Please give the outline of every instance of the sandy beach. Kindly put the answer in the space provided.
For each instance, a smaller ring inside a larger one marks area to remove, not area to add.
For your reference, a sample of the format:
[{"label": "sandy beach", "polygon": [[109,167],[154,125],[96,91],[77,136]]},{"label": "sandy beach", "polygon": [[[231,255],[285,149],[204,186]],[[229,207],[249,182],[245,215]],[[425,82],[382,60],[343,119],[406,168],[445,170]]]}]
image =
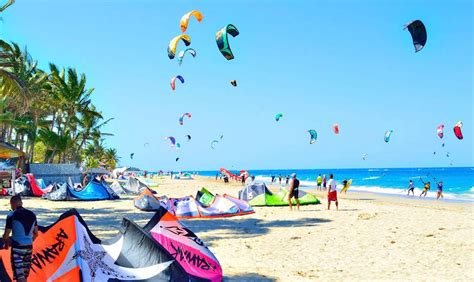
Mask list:
[{"label": "sandy beach", "polygon": [[[289,207],[256,207],[255,214],[238,217],[214,219],[183,220],[212,250],[221,263],[226,281],[305,281],[328,280],[365,280],[369,279],[394,280],[474,280],[474,215],[473,204],[386,196],[366,193],[352,193],[348,194],[340,196],[340,211],[327,210],[325,193],[316,193],[323,204],[302,207],[300,211],[290,212]],[[114,237],[123,217],[127,217],[143,225],[153,215],[134,208],[131,195],[116,201],[82,202],[55,202],[34,198],[24,199],[25,206],[37,213],[40,226],[50,224],[63,212],[70,208],[76,208],[84,218],[94,234],[104,240]],[[194,180],[171,181],[168,177],[159,181],[158,194],[173,197],[196,194],[198,188],[205,187],[214,193],[236,195],[242,186],[236,183],[225,184],[212,178],[199,177]],[[0,224],[3,230],[8,209],[8,199],[4,197],[1,201]],[[279,189],[275,186],[271,190]]]}]

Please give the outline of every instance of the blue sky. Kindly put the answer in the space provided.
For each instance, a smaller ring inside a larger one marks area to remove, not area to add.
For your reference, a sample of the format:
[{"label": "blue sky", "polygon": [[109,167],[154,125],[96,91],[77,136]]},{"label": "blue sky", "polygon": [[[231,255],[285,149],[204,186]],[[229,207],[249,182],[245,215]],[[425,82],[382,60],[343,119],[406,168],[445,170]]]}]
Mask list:
[{"label": "blue sky", "polygon": [[[233,1],[81,0],[19,0],[4,13],[0,31],[2,39],[27,45],[29,51],[45,70],[49,61],[61,66],[71,66],[87,75],[89,87],[94,87],[93,101],[106,117],[116,118],[106,129],[116,135],[107,139],[106,144],[117,148],[121,156],[121,163],[148,169],[214,169],[225,167],[238,169],[448,166],[452,159],[454,166],[473,166],[473,88],[472,1]],[[205,15],[201,24],[191,18],[187,32],[197,53],[197,58],[186,57],[182,66],[168,59],[166,50],[170,39],[181,33],[179,23],[181,16],[192,9],[199,9]],[[215,32],[230,22],[240,30],[240,35],[229,40],[236,59],[228,61],[220,54],[215,42]],[[428,30],[428,40],[425,48],[416,54],[408,32],[402,26],[415,19],[423,20]],[[463,121],[464,140],[460,141],[452,135],[452,128],[459,119]],[[180,73],[187,81],[173,92],[169,85],[170,78]],[[181,151],[172,150],[163,139],[174,135],[182,145]],[[436,135],[436,126],[445,124],[445,149]],[[316,129],[319,137],[315,144],[309,145],[309,135],[306,131],[311,128]],[[183,112],[190,112],[194,116],[180,127],[178,119]],[[212,151],[209,142],[223,134],[225,138]],[[383,142],[384,131],[394,129],[390,143]],[[336,121],[340,126],[340,135],[332,134],[332,126]],[[285,116],[277,124],[274,119],[276,112]],[[238,87],[234,89],[228,82],[237,79]],[[185,134],[192,134],[192,142],[185,142]],[[136,153],[133,161],[128,157],[131,152]],[[361,160],[364,153],[368,154],[367,161]],[[451,158],[444,156],[449,150]]]}]

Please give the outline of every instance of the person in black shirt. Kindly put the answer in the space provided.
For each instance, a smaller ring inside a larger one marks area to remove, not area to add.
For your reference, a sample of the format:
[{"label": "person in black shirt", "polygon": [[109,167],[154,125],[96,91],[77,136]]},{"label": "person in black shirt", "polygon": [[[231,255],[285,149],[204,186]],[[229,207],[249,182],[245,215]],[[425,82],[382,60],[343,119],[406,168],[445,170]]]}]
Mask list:
[{"label": "person in black shirt", "polygon": [[288,196],[288,201],[290,208],[291,211],[292,209],[292,198],[296,198],[295,199],[298,211],[300,206],[299,198],[299,194],[298,196],[299,190],[299,181],[296,177],[296,173],[293,173],[291,176],[292,180],[291,178],[290,188]]},{"label": "person in black shirt", "polygon": [[[4,248],[7,249],[11,244],[11,261],[14,279],[19,282],[26,282],[28,278],[30,270],[32,250],[33,248],[32,244],[38,234],[38,230],[36,216],[32,211],[23,208],[20,195],[11,196],[10,202],[11,208],[14,211],[7,216],[5,230],[3,237]],[[12,235],[10,239],[10,234]]]}]

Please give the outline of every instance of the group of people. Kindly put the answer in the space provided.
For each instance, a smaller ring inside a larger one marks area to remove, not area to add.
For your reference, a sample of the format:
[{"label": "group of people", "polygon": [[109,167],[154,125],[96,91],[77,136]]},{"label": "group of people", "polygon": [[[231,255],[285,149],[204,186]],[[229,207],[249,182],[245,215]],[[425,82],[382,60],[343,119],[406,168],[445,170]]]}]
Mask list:
[{"label": "group of people", "polygon": [[[321,179],[321,175],[318,176],[317,181],[318,185],[318,189],[321,190],[321,185],[319,185],[324,183],[323,187],[326,190],[327,187],[328,210],[330,210],[331,202],[335,202],[336,210],[338,210],[337,184],[332,173],[329,176],[329,180],[326,184],[326,177],[322,178]],[[294,172],[291,176],[289,191],[288,196],[288,203],[291,211],[293,208],[292,199],[295,199],[296,206],[298,211],[300,206],[299,197],[299,188],[300,182],[297,178]],[[343,186],[347,185],[347,180],[346,182]]]},{"label": "group of people", "polygon": [[[424,197],[426,197],[427,193],[431,188],[431,183],[430,181],[424,182],[422,178],[421,177],[419,178],[423,185],[423,189],[419,197],[419,198]],[[437,194],[436,198],[437,200],[441,198],[443,198],[443,182],[441,181],[438,182],[435,178],[434,180],[436,181],[437,189]],[[415,187],[414,183],[410,178],[407,190],[408,191],[407,195],[408,197],[410,193],[410,191],[414,197],[414,191]]]},{"label": "group of people", "polygon": [[[288,185],[289,184],[290,176],[288,175],[286,176],[285,177],[285,185]],[[283,176],[280,174],[278,177],[278,181],[280,185],[282,184]],[[271,178],[271,183],[277,182],[276,181],[276,176],[272,175]]]}]

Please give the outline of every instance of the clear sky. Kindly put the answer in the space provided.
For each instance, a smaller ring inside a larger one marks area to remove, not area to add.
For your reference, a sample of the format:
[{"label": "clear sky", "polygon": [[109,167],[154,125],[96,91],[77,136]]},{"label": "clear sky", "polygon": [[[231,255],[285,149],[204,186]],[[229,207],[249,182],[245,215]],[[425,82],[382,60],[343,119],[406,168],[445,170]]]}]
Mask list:
[{"label": "clear sky", "polygon": [[[137,166],[146,169],[187,169],[200,170],[224,167],[239,169],[448,166],[452,159],[454,166],[473,166],[473,34],[472,1],[447,0],[443,1],[336,1],[256,1],[60,0],[18,0],[15,4],[3,13],[0,34],[2,39],[27,45],[29,51],[45,70],[50,61],[62,66],[71,66],[87,75],[89,87],[94,87],[93,101],[106,117],[116,118],[105,130],[116,135],[107,139],[106,144],[117,148],[121,157],[121,164]],[[170,39],[181,33],[179,23],[181,16],[192,9],[199,9],[205,15],[201,24],[191,18],[187,32],[197,53],[197,58],[185,57],[182,67],[168,58],[166,50]],[[215,42],[215,32],[230,22],[240,30],[240,36],[229,40],[236,59],[228,61],[220,54]],[[422,20],[428,31],[427,44],[421,52],[415,53],[409,32],[403,29],[404,24],[416,19]],[[464,121],[464,140],[457,140],[452,133],[454,124],[460,120]],[[172,150],[163,138],[174,135],[182,145],[181,151]],[[171,91],[169,83],[171,77],[180,73],[186,80],[185,84],[177,84],[176,91]],[[445,149],[436,135],[436,126],[445,124]],[[310,127],[318,131],[318,141],[310,146],[307,131]],[[184,111],[194,115],[181,127],[177,120]],[[224,138],[214,151],[210,147],[210,142],[223,134]],[[383,142],[384,131],[394,129],[391,142]],[[333,134],[331,127],[336,121],[340,126],[340,135]],[[279,123],[273,119],[276,113],[284,113]],[[237,79],[238,87],[234,89],[228,82]],[[192,142],[186,142],[185,134],[192,134]],[[136,153],[133,161],[128,157],[131,152]],[[361,159],[364,153],[368,154],[366,162]]]}]

